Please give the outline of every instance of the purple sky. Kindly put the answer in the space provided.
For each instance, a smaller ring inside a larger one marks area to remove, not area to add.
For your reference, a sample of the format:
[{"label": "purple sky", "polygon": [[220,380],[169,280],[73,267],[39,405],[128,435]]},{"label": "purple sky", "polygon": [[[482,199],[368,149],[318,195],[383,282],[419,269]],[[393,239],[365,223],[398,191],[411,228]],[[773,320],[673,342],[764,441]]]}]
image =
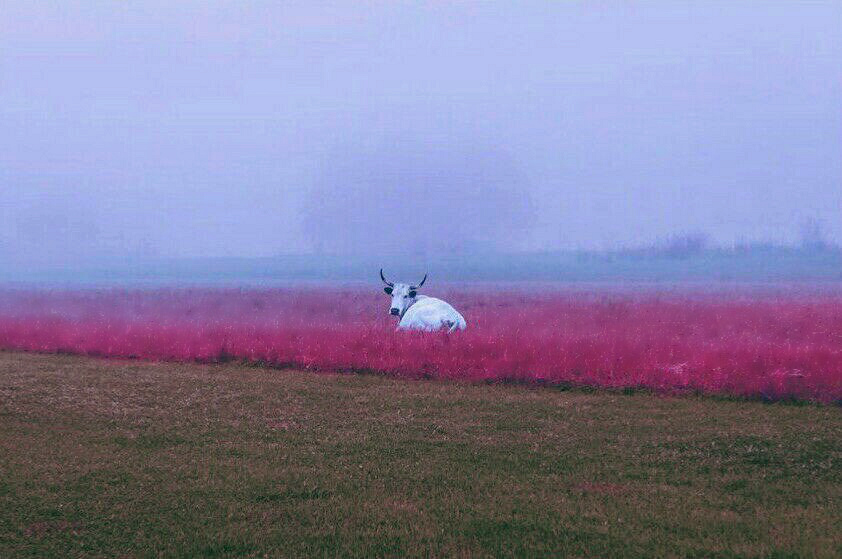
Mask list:
[{"label": "purple sky", "polygon": [[[456,192],[448,203],[436,202],[447,219],[493,220],[507,207],[493,207],[493,200],[512,200],[512,192],[480,204],[459,189],[476,189],[478,178],[499,168],[481,162],[497,153],[517,170],[511,190],[534,208],[527,228],[502,243],[508,248],[618,247],[651,242],[674,233],[705,232],[718,242],[753,240],[793,241],[805,219],[818,219],[834,240],[842,239],[842,2],[636,2],[447,3],[133,2],[38,2],[6,0],[0,10],[0,254],[13,261],[139,254],[171,256],[251,256],[312,250],[313,233],[307,224],[328,222],[352,187],[359,219],[404,243],[416,233],[383,218],[381,198],[402,196],[408,212],[427,195],[447,196],[445,188],[425,188],[419,176],[439,177]],[[325,189],[325,180],[341,180],[345,168],[355,181]],[[389,185],[408,176],[420,191],[407,196],[405,185]],[[313,201],[313,191],[330,198],[323,206]],[[392,172],[411,153],[412,166]],[[421,235],[428,238],[438,230],[433,222]],[[453,172],[461,156],[467,172]],[[442,151],[455,154],[440,166]]]}]

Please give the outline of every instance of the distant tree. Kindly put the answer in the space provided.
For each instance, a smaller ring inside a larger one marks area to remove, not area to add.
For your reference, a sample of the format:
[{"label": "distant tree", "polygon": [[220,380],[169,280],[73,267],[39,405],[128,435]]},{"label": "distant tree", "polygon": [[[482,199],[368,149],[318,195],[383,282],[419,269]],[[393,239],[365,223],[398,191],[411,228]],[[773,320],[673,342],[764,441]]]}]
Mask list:
[{"label": "distant tree", "polygon": [[828,248],[830,244],[828,238],[824,223],[820,220],[813,217],[804,219],[801,223],[799,234],[799,243],[801,248],[809,250],[822,250]]},{"label": "distant tree", "polygon": [[694,232],[671,235],[656,246],[655,253],[675,258],[684,258],[699,254],[708,248],[710,243],[708,235],[701,232]]},{"label": "distant tree", "polygon": [[456,146],[410,145],[403,144],[374,150],[348,149],[338,153],[324,166],[305,203],[304,231],[314,249],[327,253],[355,255],[379,255],[460,254],[480,248],[512,248],[533,225],[533,208],[524,178],[512,160],[499,150]]}]

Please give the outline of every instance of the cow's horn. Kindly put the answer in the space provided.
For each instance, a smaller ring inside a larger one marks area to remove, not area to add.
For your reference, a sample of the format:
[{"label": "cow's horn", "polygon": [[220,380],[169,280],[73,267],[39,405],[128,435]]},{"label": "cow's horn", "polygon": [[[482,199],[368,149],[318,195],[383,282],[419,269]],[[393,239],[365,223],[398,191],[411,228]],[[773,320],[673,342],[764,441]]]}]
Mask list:
[{"label": "cow's horn", "polygon": [[394,284],[386,280],[385,276],[384,276],[382,268],[380,270],[380,276],[383,282],[387,285],[391,287],[394,287]]},{"label": "cow's horn", "polygon": [[428,273],[427,275],[425,272],[425,275],[421,282],[416,286],[412,286],[412,289],[417,289],[423,286],[427,278]]}]

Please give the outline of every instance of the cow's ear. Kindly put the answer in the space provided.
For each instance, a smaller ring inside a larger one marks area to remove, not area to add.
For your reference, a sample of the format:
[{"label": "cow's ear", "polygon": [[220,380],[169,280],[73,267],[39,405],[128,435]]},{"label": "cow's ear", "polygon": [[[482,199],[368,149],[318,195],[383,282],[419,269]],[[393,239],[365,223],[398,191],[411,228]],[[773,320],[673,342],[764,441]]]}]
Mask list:
[{"label": "cow's ear", "polygon": [[391,295],[393,291],[393,288],[388,286],[384,288],[384,292],[387,294]]},{"label": "cow's ear", "polygon": [[415,298],[417,294],[417,292],[413,290],[414,291],[408,291],[410,292],[408,294],[410,298]]}]

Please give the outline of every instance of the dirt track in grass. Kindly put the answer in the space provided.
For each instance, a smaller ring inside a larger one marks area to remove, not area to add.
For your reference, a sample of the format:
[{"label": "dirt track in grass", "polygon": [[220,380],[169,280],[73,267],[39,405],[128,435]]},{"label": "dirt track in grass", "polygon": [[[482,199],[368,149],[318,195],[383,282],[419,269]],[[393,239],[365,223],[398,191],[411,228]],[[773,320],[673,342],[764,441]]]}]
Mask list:
[{"label": "dirt track in grass", "polygon": [[225,365],[211,366],[110,361],[63,356],[0,353],[0,557],[148,556],[487,556],[491,555],[660,556],[839,556],[842,552],[842,412],[838,406],[802,406],[681,397],[409,381],[373,376],[316,374]]}]

